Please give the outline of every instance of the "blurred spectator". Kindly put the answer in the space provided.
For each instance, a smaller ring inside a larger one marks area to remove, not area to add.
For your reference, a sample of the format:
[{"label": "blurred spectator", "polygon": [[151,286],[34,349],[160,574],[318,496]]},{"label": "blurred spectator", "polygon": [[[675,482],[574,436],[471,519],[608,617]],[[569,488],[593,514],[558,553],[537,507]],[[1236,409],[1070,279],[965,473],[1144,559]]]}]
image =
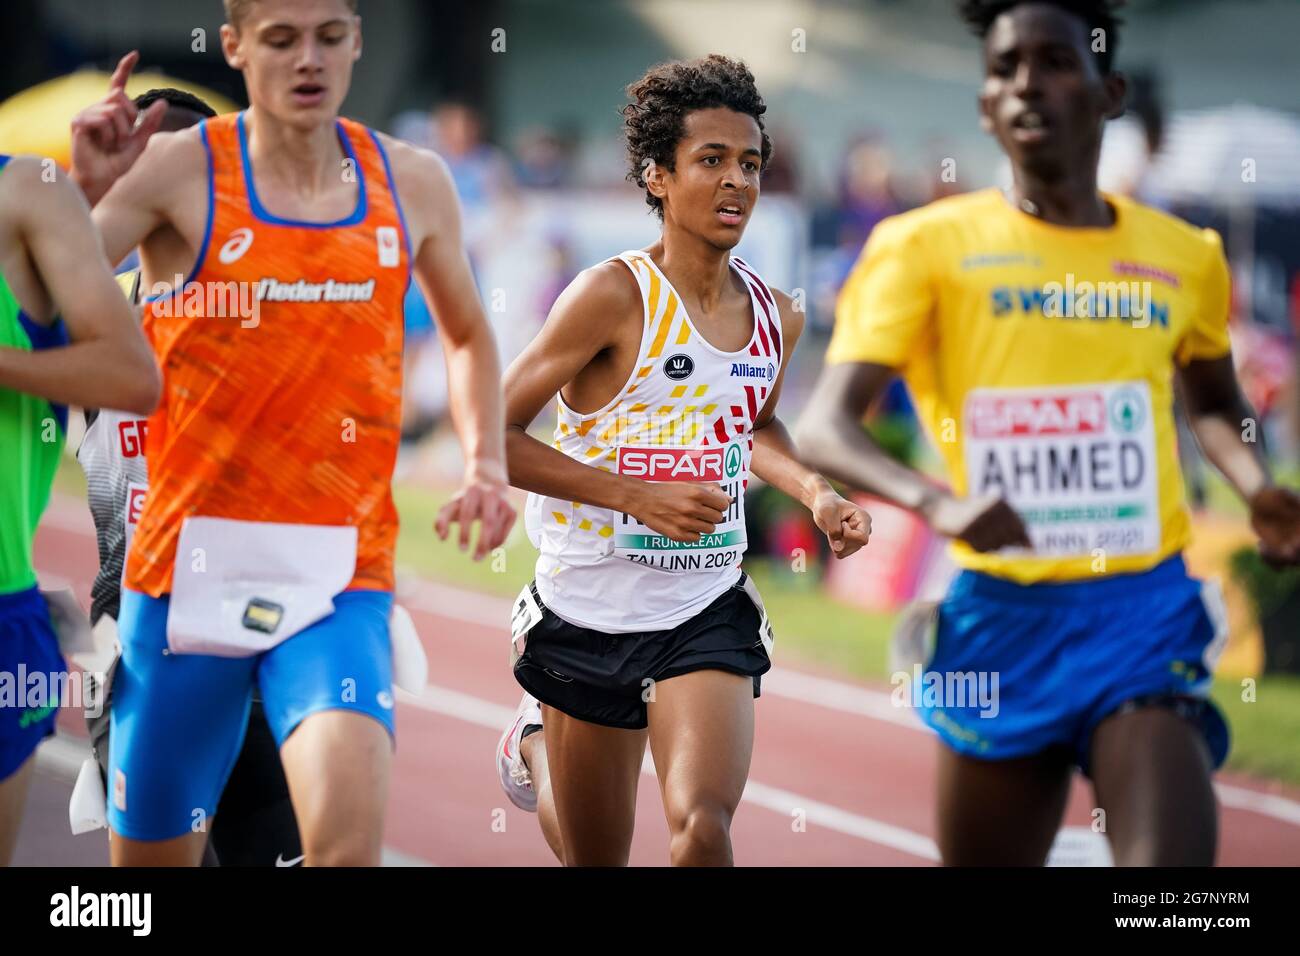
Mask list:
[{"label": "blurred spectator", "polygon": [[432,431],[445,410],[445,373],[427,363],[427,356],[437,350],[436,339],[436,327],[431,313],[417,282],[411,280],[404,302],[404,319],[405,329],[403,366],[402,444],[415,444]]},{"label": "blurred spectator", "polygon": [[1125,116],[1122,120],[1108,124],[1098,176],[1100,186],[1105,190],[1134,198],[1148,205],[1168,209],[1168,203],[1163,197],[1153,172],[1157,156],[1164,144],[1166,121],[1159,85],[1155,73],[1139,69],[1129,74],[1129,89]]},{"label": "blurred spectator", "polygon": [[[484,140],[481,117],[473,107],[458,101],[444,101],[429,114],[403,113],[392,121],[396,135],[419,146],[435,149],[447,164],[462,206],[464,243],[477,279],[479,266],[507,221],[516,188],[510,162],[504,152]],[[418,285],[412,281],[404,302],[406,337],[404,356],[403,445],[413,446],[432,433],[446,413],[446,372],[436,335],[436,325]],[[400,463],[404,472],[410,455]]]},{"label": "blurred spectator", "polygon": [[552,234],[547,238],[546,255],[543,267],[545,277],[538,290],[535,305],[534,314],[544,321],[558,297],[577,275],[579,268],[575,262],[570,242],[564,235]]},{"label": "blurred spectator", "polygon": [[812,267],[811,318],[814,329],[828,330],[833,324],[835,299],[870,233],[881,220],[904,210],[905,206],[897,197],[889,152],[876,135],[865,135],[851,142],[842,163],[838,183],[838,194],[831,208],[823,208],[814,214],[813,231],[814,243],[831,246],[815,256]]},{"label": "blurred spectator", "polygon": [[507,198],[514,192],[515,184],[509,161],[503,151],[484,140],[482,120],[478,112],[466,103],[449,100],[440,104],[433,112],[433,147],[447,163],[467,216],[490,207],[495,201]]},{"label": "blurred spectator", "polygon": [[516,169],[519,183],[522,187],[537,189],[564,189],[573,185],[574,173],[574,155],[577,149],[578,137],[571,131],[567,132],[543,128],[527,130],[518,138],[516,146]]},{"label": "blurred spectator", "polygon": [[838,245],[859,249],[879,221],[904,210],[893,186],[892,163],[889,151],[877,137],[870,136],[852,145],[845,158],[841,174],[840,224]]},{"label": "blurred spectator", "polygon": [[774,127],[768,131],[774,145],[772,154],[761,175],[761,190],[765,193],[777,193],[794,194],[799,192],[799,173],[797,159],[797,144],[799,140],[788,128]]}]

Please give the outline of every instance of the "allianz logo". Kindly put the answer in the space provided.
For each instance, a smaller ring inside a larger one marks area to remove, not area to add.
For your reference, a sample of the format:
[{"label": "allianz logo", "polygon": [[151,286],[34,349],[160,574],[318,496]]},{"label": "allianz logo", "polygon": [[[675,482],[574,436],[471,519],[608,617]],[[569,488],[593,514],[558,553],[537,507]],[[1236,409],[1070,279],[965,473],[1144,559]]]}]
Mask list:
[{"label": "allianz logo", "polygon": [[769,362],[765,365],[753,365],[745,363],[731,363],[730,377],[764,380],[771,383],[775,378],[776,370],[774,363]]}]

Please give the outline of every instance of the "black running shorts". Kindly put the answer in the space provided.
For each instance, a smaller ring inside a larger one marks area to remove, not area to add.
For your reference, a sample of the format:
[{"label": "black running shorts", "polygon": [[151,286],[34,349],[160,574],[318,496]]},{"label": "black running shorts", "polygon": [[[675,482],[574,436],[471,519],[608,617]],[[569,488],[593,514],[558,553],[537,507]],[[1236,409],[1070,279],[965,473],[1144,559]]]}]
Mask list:
[{"label": "black running shorts", "polygon": [[542,702],[576,719],[622,729],[641,729],[647,726],[647,704],[653,684],[694,671],[719,670],[752,678],[754,698],[760,697],[760,676],[772,666],[759,633],[761,615],[743,588],[744,577],[693,618],[671,629],[612,634],[580,627],[563,620],[538,601],[544,616],[528,631],[524,650],[513,667],[518,684]]}]

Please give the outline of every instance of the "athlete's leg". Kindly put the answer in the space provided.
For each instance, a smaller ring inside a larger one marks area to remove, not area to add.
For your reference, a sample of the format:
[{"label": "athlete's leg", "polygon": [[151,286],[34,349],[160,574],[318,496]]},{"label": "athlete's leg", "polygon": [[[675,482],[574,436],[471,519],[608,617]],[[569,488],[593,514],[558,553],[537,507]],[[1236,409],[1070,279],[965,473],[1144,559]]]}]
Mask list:
[{"label": "athlete's leg", "polygon": [[387,626],[393,598],[388,592],[354,590],[334,596],[334,613],[268,651],[261,659],[258,676],[266,718],[280,746],[280,754],[300,831],[304,865],[379,865],[393,748],[392,650]]},{"label": "athlete's leg", "polygon": [[1090,768],[1098,804],[1105,812],[1106,831],[1118,866],[1209,866],[1214,864],[1217,836],[1217,808],[1211,780],[1213,765],[1203,732],[1192,722],[1169,708],[1154,705],[1113,714],[1099,723],[1090,742]]},{"label": "athlete's leg", "polygon": [[[112,694],[113,679],[121,658],[114,658],[101,684],[96,684],[94,676],[87,673],[87,703],[86,722],[93,755],[97,761],[105,791],[108,789]],[[114,865],[152,865],[148,860],[151,844],[141,841],[142,845],[134,848],[128,840],[123,846],[124,856],[113,856],[118,840],[110,840],[110,859]],[[193,850],[188,846],[163,846],[159,850],[155,844],[155,850],[162,854],[163,861],[157,865],[174,865],[173,860],[188,860]],[[209,840],[203,840],[199,866],[212,867],[220,864]],[[208,821],[208,833],[212,832],[214,817]]]},{"label": "athlete's leg", "polygon": [[646,742],[646,731],[612,728],[576,719],[543,704],[548,788],[566,866],[626,866],[633,833],[638,779]]},{"label": "athlete's leg", "polygon": [[35,762],[34,754],[24,761],[16,770],[0,781],[0,866],[7,866],[12,856],[16,843],[28,791],[34,771]]},{"label": "athlete's leg", "polygon": [[300,830],[304,866],[378,866],[381,860],[384,817],[387,803],[393,742],[385,726],[366,715],[347,710],[324,710],[305,717],[281,747],[281,756]]},{"label": "athlete's leg", "polygon": [[169,653],[165,634],[170,601],[124,590],[119,621],[122,652],[113,677],[109,740],[108,811],[111,862],[117,866],[197,866],[202,857],[222,789],[239,753],[247,723],[256,659]]},{"label": "athlete's leg", "polygon": [[648,705],[650,745],[658,775],[671,840],[670,857],[672,865],[733,865],[730,825],[744,789],[751,760],[754,730],[753,678],[715,670],[699,670],[656,682],[654,700]]},{"label": "athlete's leg", "polygon": [[546,743],[544,737],[545,731],[538,731],[523,737],[520,746],[521,755],[530,773],[533,787],[537,797],[537,811],[541,828],[546,842],[559,861],[563,863],[565,859],[563,839],[556,810],[554,794],[551,785]]},{"label": "athlete's leg", "polygon": [[1071,755],[1065,747],[1055,747],[1027,757],[985,761],[960,754],[939,741],[938,794],[938,843],[943,863],[949,866],[1036,866],[1044,864],[1065,810],[1073,769]]},{"label": "athlete's leg", "polygon": [[215,858],[222,866],[254,866],[291,865],[302,856],[299,831],[275,738],[267,723],[260,701],[254,700],[243,747],[218,804],[217,814],[221,824],[210,827],[209,847],[215,850]]},{"label": "athlete's leg", "polygon": [[109,844],[111,865],[117,867],[197,867],[201,863],[207,843],[207,832],[188,833],[176,838],[153,841],[134,840],[111,831]]},{"label": "athlete's leg", "polygon": [[[7,865],[13,853],[35,765],[34,754],[41,742],[54,733],[58,706],[57,691],[44,699],[21,687],[17,696],[0,704],[0,866]],[[22,591],[0,595],[0,673],[11,675],[47,675],[52,685],[66,671],[46,603],[36,587]]]}]

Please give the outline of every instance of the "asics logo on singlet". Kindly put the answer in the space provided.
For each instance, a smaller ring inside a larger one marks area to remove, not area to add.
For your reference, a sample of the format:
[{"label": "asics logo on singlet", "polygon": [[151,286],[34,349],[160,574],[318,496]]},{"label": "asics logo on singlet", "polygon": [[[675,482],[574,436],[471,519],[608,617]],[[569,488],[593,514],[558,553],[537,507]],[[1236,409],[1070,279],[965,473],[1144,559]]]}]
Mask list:
[{"label": "asics logo on singlet", "polygon": [[776,370],[775,365],[770,362],[765,365],[752,365],[744,363],[731,363],[730,377],[737,377],[764,380],[770,382],[774,381]]},{"label": "asics logo on singlet", "polygon": [[243,227],[233,231],[218,253],[218,258],[221,263],[229,265],[240,259],[252,244],[254,237],[252,228]]}]

